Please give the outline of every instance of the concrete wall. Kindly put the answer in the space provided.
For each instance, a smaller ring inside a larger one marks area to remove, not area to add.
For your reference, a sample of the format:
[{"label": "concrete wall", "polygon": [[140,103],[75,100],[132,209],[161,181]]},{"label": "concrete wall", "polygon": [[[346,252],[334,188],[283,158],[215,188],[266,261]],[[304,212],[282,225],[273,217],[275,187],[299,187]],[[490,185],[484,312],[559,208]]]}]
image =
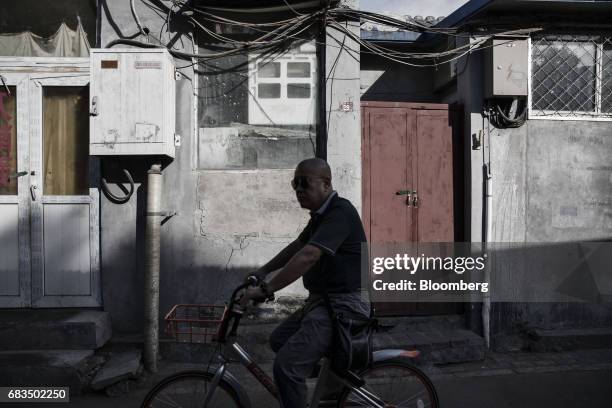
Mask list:
[{"label": "concrete wall", "polygon": [[371,54],[361,54],[361,84],[360,88],[361,94],[361,100],[370,101],[428,102],[438,102],[438,97],[434,93],[434,74],[432,68],[417,68],[393,62]]},{"label": "concrete wall", "polygon": [[[253,135],[252,129],[242,129],[240,133],[251,137],[248,145],[243,144],[230,151],[222,146],[228,138],[201,140],[197,136],[206,133],[198,125],[196,107],[203,109],[202,101],[195,101],[195,89],[199,87],[191,69],[183,69],[185,76],[177,82],[177,133],[183,137],[174,161],[164,164],[163,209],[179,213],[162,225],[160,308],[161,317],[176,303],[222,303],[247,272],[263,264],[285,245],[293,240],[309,219],[307,212],[299,208],[290,186],[294,164],[314,149],[311,139],[311,129],[301,129],[289,134],[285,145],[275,142],[274,129]],[[110,183],[122,183],[121,168],[127,167],[135,177],[137,192],[128,203],[121,205],[113,203],[103,196],[101,200],[101,253],[104,309],[110,312],[115,333],[140,333],[143,326],[143,248],[146,183],[146,171],[152,160],[131,158],[126,160],[103,159],[103,172]],[[358,84],[336,81],[333,91],[335,101],[354,100],[356,109],[348,114],[332,107],[328,151],[337,188],[341,195],[348,196],[359,208],[361,201],[360,129]],[[116,38],[134,34],[137,30],[129,8],[129,0],[100,0],[100,36],[102,45]],[[163,42],[174,38],[174,45],[192,53],[191,35],[183,35],[179,41],[175,36],[188,33],[188,28],[170,24],[170,33],[164,33]],[[156,35],[165,21],[136,1],[141,22]],[[337,76],[359,76],[359,64],[342,52],[336,71]],[[292,298],[306,295],[300,281],[285,289],[284,294]],[[257,152],[258,161],[252,162],[245,151]],[[230,134],[237,129],[216,127]],[[238,169],[230,169],[232,157]],[[228,123],[236,120],[230,115]],[[331,50],[327,59],[334,57]],[[183,60],[177,65],[187,65]],[[110,184],[118,192],[118,186]]]},{"label": "concrete wall", "polygon": [[[491,136],[494,203],[493,242],[524,242],[553,244],[561,242],[591,240],[609,241],[612,236],[612,218],[610,214],[612,191],[612,169],[609,164],[612,156],[611,122],[536,120],[528,120],[523,127],[516,129],[494,130]],[[612,326],[612,303],[501,303],[493,305],[492,333],[503,339],[503,334],[526,328],[551,329]],[[518,286],[515,290],[528,290]]]},{"label": "concrete wall", "polygon": [[[360,60],[360,49],[359,44],[348,36],[344,36],[333,29],[327,27],[326,34],[326,97],[327,137],[327,160],[331,167],[334,187],[340,195],[350,200],[360,213],[361,211],[362,196],[361,149],[361,117],[359,88]],[[359,36],[359,21],[350,21],[343,24],[355,35]],[[359,0],[342,0],[339,5],[359,9]],[[350,103],[351,108],[345,111],[341,107],[345,102]],[[344,43],[344,49],[338,46]]]},{"label": "concrete wall", "polygon": [[[493,188],[492,242],[530,242],[534,244],[587,240],[609,240],[612,236],[612,218],[610,214],[612,191],[612,169],[609,164],[612,153],[612,122],[543,120],[529,120],[522,127],[514,129],[497,129],[488,125],[481,113],[484,102],[482,84],[484,66],[481,53],[474,53],[468,58],[461,59],[457,66],[458,75],[456,88],[449,91],[441,101],[448,103],[460,102],[464,108],[466,148],[466,230],[473,243],[483,239],[483,164],[489,160],[489,145]],[[547,329],[612,326],[612,304],[544,303],[493,303],[491,311],[491,332],[494,342],[506,333],[519,331],[526,327]],[[482,149],[472,149],[474,139],[481,131],[484,137]],[[471,309],[479,307],[471,303]]]}]

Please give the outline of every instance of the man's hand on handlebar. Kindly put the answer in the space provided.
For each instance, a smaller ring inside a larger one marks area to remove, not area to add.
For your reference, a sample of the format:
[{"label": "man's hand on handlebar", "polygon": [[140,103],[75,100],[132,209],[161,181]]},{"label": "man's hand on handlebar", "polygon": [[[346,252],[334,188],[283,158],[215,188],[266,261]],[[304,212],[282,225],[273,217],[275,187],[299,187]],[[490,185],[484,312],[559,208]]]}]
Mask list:
[{"label": "man's hand on handlebar", "polygon": [[259,286],[251,286],[246,288],[244,293],[242,297],[240,298],[240,302],[241,306],[246,307],[249,300],[251,300],[257,303],[263,302],[267,297],[263,289]]},{"label": "man's hand on handlebar", "polygon": [[[248,282],[255,284],[261,281],[265,278],[266,274],[257,270],[255,270],[250,272],[245,276],[244,281],[245,283]],[[257,281],[253,282],[248,279],[252,277],[255,277]]]},{"label": "man's hand on handlebar", "polygon": [[240,298],[239,303],[242,307],[246,307],[249,301],[253,301],[255,303],[260,303],[266,300],[274,298],[273,294],[267,292],[266,287],[267,289],[266,283],[263,279],[258,277],[254,274],[249,274],[245,279],[246,283],[250,284],[250,286],[247,286],[243,293],[242,297]]}]

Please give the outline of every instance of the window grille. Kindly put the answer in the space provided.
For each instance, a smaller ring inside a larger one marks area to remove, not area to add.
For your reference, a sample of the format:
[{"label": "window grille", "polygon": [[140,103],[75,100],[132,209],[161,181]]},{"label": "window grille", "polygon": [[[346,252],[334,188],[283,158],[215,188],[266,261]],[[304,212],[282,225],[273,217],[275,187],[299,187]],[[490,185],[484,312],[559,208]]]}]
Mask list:
[{"label": "window grille", "polygon": [[612,118],[612,36],[597,36],[561,35],[555,36],[545,35],[532,38],[531,116],[542,116],[565,117],[599,117]]}]

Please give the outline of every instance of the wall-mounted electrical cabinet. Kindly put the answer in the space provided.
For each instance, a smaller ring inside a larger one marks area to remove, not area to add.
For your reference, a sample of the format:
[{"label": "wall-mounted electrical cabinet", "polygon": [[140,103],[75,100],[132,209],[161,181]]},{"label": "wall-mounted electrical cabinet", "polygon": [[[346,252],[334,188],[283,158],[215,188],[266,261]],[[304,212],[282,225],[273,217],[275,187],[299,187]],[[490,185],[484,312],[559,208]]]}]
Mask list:
[{"label": "wall-mounted electrical cabinet", "polygon": [[121,155],[163,155],[174,158],[175,150],[175,71],[173,58],[166,49],[111,49],[91,49],[90,82],[90,155],[104,156]]},{"label": "wall-mounted electrical cabinet", "polygon": [[528,39],[524,38],[507,38],[497,37],[488,41],[485,45],[484,53],[485,89],[485,98],[504,97],[528,96]]}]

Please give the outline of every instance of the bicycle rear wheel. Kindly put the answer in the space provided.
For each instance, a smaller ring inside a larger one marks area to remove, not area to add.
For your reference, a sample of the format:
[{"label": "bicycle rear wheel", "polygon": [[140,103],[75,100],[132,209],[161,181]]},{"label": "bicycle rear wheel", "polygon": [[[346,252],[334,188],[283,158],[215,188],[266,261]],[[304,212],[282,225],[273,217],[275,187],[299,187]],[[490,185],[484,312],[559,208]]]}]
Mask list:
[{"label": "bicycle rear wheel", "polygon": [[[147,395],[144,399],[141,408],[201,408],[209,389],[213,374],[203,371],[189,371],[175,374],[166,378],[157,384]],[[207,406],[209,408],[230,408],[232,407],[241,408],[237,391],[229,384],[225,381],[221,380],[214,393],[213,398]]]},{"label": "bicycle rear wheel", "polygon": [[[429,379],[423,372],[407,363],[400,361],[386,361],[376,362],[370,367],[360,373],[366,384],[364,388],[376,396],[385,403],[385,408],[439,408],[437,393],[433,385]],[[338,407],[372,407],[351,389],[346,389],[339,400]]]}]

